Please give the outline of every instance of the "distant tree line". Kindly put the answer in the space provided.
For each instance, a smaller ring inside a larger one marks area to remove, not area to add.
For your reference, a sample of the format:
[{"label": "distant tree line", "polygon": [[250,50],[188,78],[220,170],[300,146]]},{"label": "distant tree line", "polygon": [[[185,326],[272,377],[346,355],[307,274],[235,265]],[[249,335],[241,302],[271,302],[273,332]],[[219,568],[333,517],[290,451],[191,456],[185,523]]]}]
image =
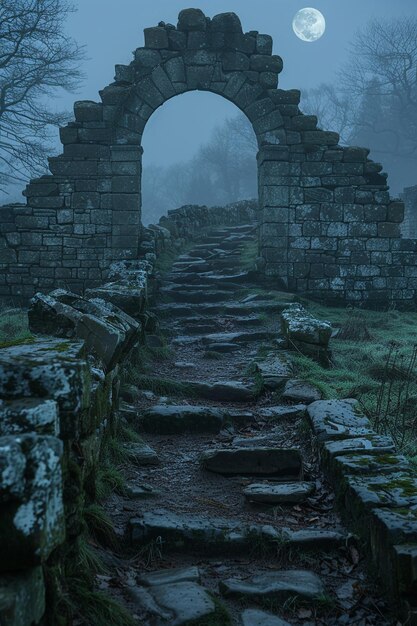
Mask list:
[{"label": "distant tree line", "polygon": [[192,159],[165,167],[152,164],[144,167],[142,179],[142,219],[145,224],[157,222],[167,210],[188,204],[203,204],[208,206],[223,205],[239,200],[257,196],[257,176],[256,155],[258,147],[256,137],[250,122],[242,113],[215,128],[209,141],[201,146],[197,153]]},{"label": "distant tree line", "polygon": [[325,84],[303,93],[301,108],[306,113],[318,115],[321,128],[339,131],[343,144],[356,145],[371,148],[371,157],[383,163],[385,169],[389,174],[389,182],[396,193],[406,186],[417,184],[417,18],[408,16],[390,20],[374,19],[356,34],[351,44],[347,62],[339,71],[338,80],[331,84]]}]

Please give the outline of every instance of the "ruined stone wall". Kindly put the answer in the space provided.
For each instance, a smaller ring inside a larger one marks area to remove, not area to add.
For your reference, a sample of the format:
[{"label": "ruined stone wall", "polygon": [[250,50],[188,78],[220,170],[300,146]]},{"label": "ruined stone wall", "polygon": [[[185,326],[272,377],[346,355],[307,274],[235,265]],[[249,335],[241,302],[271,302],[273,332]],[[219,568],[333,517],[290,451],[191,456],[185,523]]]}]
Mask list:
[{"label": "ruined stone wall", "polygon": [[[385,174],[381,174],[382,166],[368,159],[369,150],[342,147],[337,144],[337,135],[318,130],[295,132],[293,146],[266,146],[259,151],[261,219],[260,243],[264,270],[268,276],[276,276],[284,288],[330,304],[352,304],[374,306],[388,306],[392,304],[414,307],[416,300],[417,278],[417,240],[401,238],[401,224],[404,218],[404,203],[390,198]],[[300,128],[312,126],[316,121],[299,113],[291,120],[291,126]]]},{"label": "ruined stone wall", "polygon": [[253,127],[259,145],[258,164],[260,219],[260,247],[263,271],[281,286],[328,302],[412,306],[416,296],[417,262],[415,240],[400,238],[403,205],[389,196],[386,175],[381,172],[383,166],[370,160],[366,149],[340,147],[338,134],[318,129],[316,116],[303,115],[299,108],[300,91],[278,89],[278,76],[284,67],[281,57],[272,54],[272,37],[255,31],[244,32],[237,14],[227,13],[208,18],[199,9],[188,9],[180,12],[177,26],[161,22],[157,27],[145,29],[145,46],[137,49],[130,65],[116,65],[115,82],[100,91],[101,102],[75,102],[74,111],[75,120],[59,131],[64,153],[49,160],[51,174],[34,180],[26,187],[27,206],[7,206],[0,209],[0,295],[29,297],[37,289],[62,285],[78,292],[106,280],[112,261],[137,259],[147,241],[140,221],[142,137],[146,124],[156,109],[176,95],[195,90],[209,91],[230,100],[246,115]]},{"label": "ruined stone wall", "polygon": [[412,186],[414,187],[405,188],[400,198],[404,201],[405,211],[404,221],[402,225],[402,236],[410,238],[417,238],[417,186]]}]

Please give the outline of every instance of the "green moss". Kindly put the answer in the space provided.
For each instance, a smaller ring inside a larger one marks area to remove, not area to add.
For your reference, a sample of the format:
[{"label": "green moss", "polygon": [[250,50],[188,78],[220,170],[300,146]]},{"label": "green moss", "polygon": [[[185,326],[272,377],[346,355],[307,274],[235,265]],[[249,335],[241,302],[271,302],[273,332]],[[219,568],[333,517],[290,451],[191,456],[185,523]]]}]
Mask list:
[{"label": "green moss", "polygon": [[20,338],[8,341],[6,341],[0,342],[0,349],[4,348],[8,348],[22,345],[26,345],[35,343],[35,338],[32,336],[27,336],[29,337]]},{"label": "green moss", "polygon": [[408,497],[417,497],[417,488],[414,480],[410,477],[411,478],[401,478],[389,480],[383,484],[369,484],[368,488],[372,491],[379,494],[383,494],[388,491],[400,490],[400,496],[407,498]]},{"label": "green moss", "polygon": [[71,343],[69,342],[62,342],[60,343],[55,345],[44,349],[47,351],[51,351],[61,353],[67,352],[71,347]]}]

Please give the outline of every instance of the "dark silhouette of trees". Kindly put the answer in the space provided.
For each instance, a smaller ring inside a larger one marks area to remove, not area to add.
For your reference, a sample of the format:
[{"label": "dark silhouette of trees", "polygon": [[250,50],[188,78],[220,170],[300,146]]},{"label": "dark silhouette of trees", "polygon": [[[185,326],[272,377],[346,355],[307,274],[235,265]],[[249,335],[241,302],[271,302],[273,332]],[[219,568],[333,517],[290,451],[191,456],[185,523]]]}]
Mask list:
[{"label": "dark silhouette of trees", "polygon": [[53,110],[53,99],[59,89],[71,91],[76,89],[81,78],[80,63],[85,58],[83,48],[65,34],[64,28],[65,20],[74,8],[65,0],[1,0],[0,7],[0,184],[26,180],[28,173],[37,174],[45,171],[51,127],[61,125],[67,121],[67,114]]},{"label": "dark silhouette of trees", "polygon": [[320,125],[326,129],[338,131],[344,143],[371,147],[373,158],[383,161],[398,191],[408,183],[416,183],[417,137],[417,17],[409,16],[390,20],[374,19],[356,34],[351,44],[348,62],[340,69],[337,86],[325,85],[306,93],[301,105],[304,112],[318,115]]}]

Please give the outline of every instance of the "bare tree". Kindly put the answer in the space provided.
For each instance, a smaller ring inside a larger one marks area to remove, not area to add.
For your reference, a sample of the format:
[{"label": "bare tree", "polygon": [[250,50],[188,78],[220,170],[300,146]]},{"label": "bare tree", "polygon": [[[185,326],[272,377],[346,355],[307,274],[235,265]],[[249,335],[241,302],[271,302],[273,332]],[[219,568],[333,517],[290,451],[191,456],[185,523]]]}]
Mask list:
[{"label": "bare tree", "polygon": [[50,104],[59,89],[70,91],[76,90],[81,77],[80,64],[84,58],[84,50],[64,33],[64,22],[73,8],[66,0],[1,0],[0,9],[0,184],[19,180],[24,181],[28,173],[35,174],[45,171],[51,127],[63,124],[68,118],[66,114],[53,111]]},{"label": "bare tree", "polygon": [[320,127],[326,130],[330,130],[339,133],[341,144],[348,144],[352,131],[354,104],[353,99],[347,94],[342,92],[338,92],[334,86],[330,84],[321,84],[319,87],[308,90],[302,92],[301,108],[304,114],[317,116]]}]

